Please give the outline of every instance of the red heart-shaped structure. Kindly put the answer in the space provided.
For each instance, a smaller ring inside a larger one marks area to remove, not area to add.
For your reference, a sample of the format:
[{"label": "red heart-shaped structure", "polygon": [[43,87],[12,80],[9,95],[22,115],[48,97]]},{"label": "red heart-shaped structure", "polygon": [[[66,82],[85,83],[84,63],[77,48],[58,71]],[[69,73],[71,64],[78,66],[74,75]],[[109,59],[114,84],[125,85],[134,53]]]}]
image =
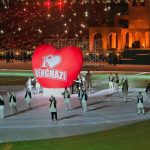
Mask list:
[{"label": "red heart-shaped structure", "polygon": [[77,47],[73,46],[66,47],[59,50],[55,49],[56,48],[50,45],[41,45],[37,47],[33,55],[32,60],[32,64],[33,72],[38,81],[41,85],[42,87],[49,88],[63,88],[71,86],[76,79],[82,68],[83,62],[83,58],[81,50]]}]

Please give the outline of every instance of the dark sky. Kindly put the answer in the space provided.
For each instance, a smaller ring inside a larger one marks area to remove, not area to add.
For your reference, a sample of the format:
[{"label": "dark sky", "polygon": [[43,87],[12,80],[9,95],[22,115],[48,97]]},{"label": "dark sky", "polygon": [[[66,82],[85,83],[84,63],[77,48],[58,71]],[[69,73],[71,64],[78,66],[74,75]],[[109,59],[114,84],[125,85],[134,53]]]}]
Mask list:
[{"label": "dark sky", "polygon": [[121,4],[113,3],[109,4],[105,3],[82,3],[82,0],[75,3],[70,3],[73,1],[69,1],[66,3],[59,3],[60,1],[52,0],[54,1],[44,0],[4,0],[6,1],[1,0],[0,7],[0,48],[28,48],[43,42],[44,39],[51,38],[55,39],[62,38],[78,38],[76,39],[88,38],[88,26],[109,26],[113,25],[113,16],[116,12],[121,11],[126,11],[127,3]]}]

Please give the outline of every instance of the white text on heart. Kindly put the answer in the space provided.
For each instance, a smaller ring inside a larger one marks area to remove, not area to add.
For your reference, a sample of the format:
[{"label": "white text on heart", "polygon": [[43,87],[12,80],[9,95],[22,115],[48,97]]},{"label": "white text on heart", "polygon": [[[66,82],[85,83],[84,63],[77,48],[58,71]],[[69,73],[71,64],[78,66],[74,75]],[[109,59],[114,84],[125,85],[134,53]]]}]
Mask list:
[{"label": "white text on heart", "polygon": [[39,69],[35,69],[35,76],[39,78],[48,78],[62,80],[66,80],[67,78],[67,76],[66,72],[59,70],[53,70],[47,69],[43,69],[37,68]]}]

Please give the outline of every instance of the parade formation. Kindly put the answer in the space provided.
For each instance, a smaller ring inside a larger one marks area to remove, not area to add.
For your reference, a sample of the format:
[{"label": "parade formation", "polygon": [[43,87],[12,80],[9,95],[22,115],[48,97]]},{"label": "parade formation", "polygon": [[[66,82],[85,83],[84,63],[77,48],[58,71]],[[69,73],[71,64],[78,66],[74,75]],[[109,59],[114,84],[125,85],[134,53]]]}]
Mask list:
[{"label": "parade formation", "polygon": [[[73,111],[74,105],[73,107],[72,99],[72,95],[76,95],[76,99],[78,99],[78,103],[81,108],[82,106],[83,112],[88,112],[88,97],[92,94],[97,93],[95,87],[93,87],[92,78],[92,73],[88,70],[87,72],[79,74],[77,80],[75,80],[73,85],[69,87],[64,88],[64,91],[62,92],[62,96],[55,95],[51,95],[49,100],[50,104],[49,107],[52,114],[52,121],[54,118],[58,121],[59,119],[56,113],[60,110],[57,109],[57,99],[58,97],[62,99],[66,110]],[[110,75],[108,75],[108,92],[112,94],[121,95],[120,101],[121,100],[125,103],[130,102],[129,99],[128,93],[130,93],[130,89],[127,77],[119,77],[118,73],[110,73]],[[32,99],[33,99],[35,95],[41,95],[43,91],[42,87],[35,77],[33,78],[29,77],[26,83],[24,92],[24,96],[22,96],[22,97],[25,102],[27,106],[27,110],[32,110]],[[1,118],[3,118],[8,117],[4,115],[5,109],[5,99],[8,99],[11,114],[13,115],[17,115],[18,113],[17,102],[18,104],[18,96],[12,91],[8,91],[4,96],[0,95],[0,114]],[[145,91],[137,91],[137,113],[138,115],[143,114],[143,116],[146,112],[144,109],[144,101],[148,100],[149,102],[150,100],[150,84],[149,82],[145,88]],[[144,97],[143,99],[143,95],[144,93]]]},{"label": "parade formation", "polygon": [[[73,82],[71,86],[62,88],[61,89],[56,89],[56,92],[52,92],[48,95],[44,95],[43,87],[34,76],[29,76],[26,78],[26,82],[18,91],[16,86],[13,88],[8,87],[4,89],[0,97],[0,122],[4,124],[1,126],[5,132],[9,127],[11,131],[16,131],[10,138],[10,140],[25,140],[26,136],[30,139],[35,139],[62,136],[60,133],[63,133],[66,136],[98,131],[109,129],[122,125],[137,121],[144,120],[149,118],[149,104],[150,100],[149,93],[150,93],[149,74],[148,72],[141,72],[126,73],[118,71],[111,71],[103,72],[87,70],[88,71],[81,71]],[[39,128],[43,134],[36,133],[28,129],[36,130],[34,129]],[[2,136],[3,141],[8,141],[8,139]],[[19,133],[23,134],[22,138],[19,138]],[[85,126],[85,129],[83,131],[81,126]],[[55,91],[53,87],[51,91]],[[60,90],[60,94],[56,93]],[[146,80],[142,80],[143,77]],[[58,130],[62,131],[59,133]]]}]

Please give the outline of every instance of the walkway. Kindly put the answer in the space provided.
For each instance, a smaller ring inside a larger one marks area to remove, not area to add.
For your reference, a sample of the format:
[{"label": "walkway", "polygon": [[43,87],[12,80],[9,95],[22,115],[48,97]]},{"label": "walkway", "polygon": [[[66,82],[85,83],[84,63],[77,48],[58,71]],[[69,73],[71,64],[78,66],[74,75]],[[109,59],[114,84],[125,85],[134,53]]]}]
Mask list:
[{"label": "walkway", "polygon": [[25,91],[23,89],[16,93],[18,99],[17,106],[19,109],[19,115],[12,115],[7,101],[6,106],[5,112],[6,118],[0,120],[0,142],[13,141],[18,141],[31,140],[52,138],[59,137],[63,137],[94,132],[101,131],[109,129],[131,123],[131,122],[135,122],[143,120],[150,118],[150,105],[145,95],[145,104],[147,113],[144,115],[137,115],[136,102],[136,98],[137,92],[145,89],[129,89],[130,93],[129,94],[128,103],[124,103],[121,93],[117,94],[111,93],[109,89],[103,90],[89,95],[88,106],[88,112],[83,113],[82,109],[79,104],[76,94],[72,95],[72,103],[73,111],[67,111],[65,110],[62,97],[57,98],[58,102],[58,113],[59,121],[53,124],[50,118],[49,107],[49,100],[48,102],[49,97],[43,97],[41,93],[37,95],[33,95],[32,105],[33,109],[31,111],[26,109],[26,104],[23,100]]}]

